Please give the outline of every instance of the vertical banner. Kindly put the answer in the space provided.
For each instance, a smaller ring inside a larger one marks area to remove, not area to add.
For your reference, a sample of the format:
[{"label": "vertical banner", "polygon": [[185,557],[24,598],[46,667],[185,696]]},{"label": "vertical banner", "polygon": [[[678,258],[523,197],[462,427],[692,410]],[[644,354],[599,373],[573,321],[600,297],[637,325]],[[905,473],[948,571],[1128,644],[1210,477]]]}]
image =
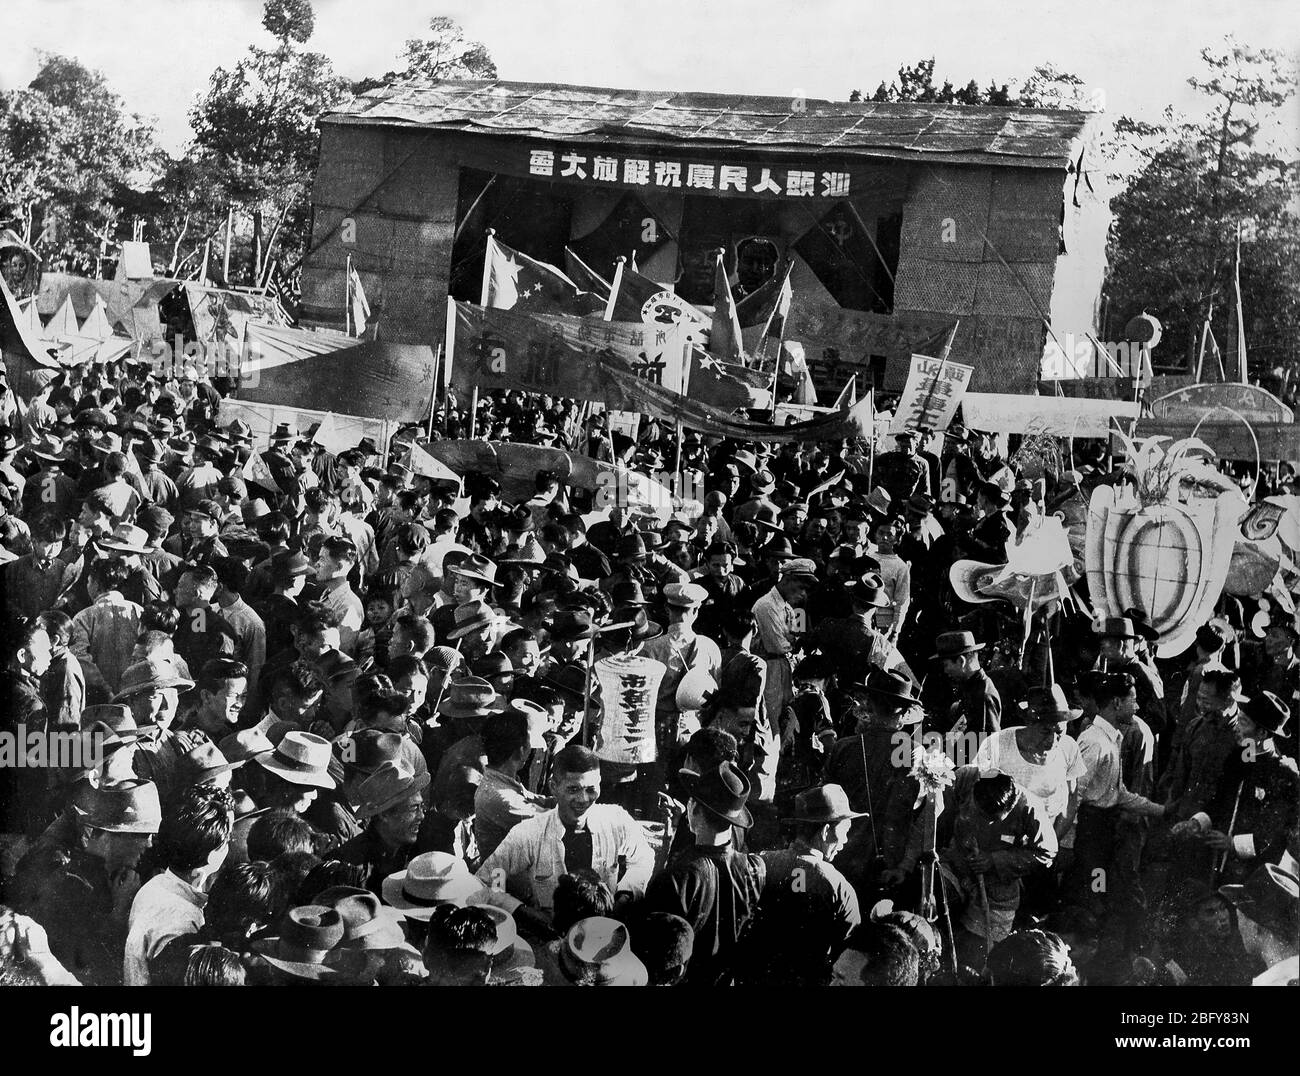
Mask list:
[{"label": "vertical banner", "polygon": [[595,674],[600,687],[602,716],[595,754],[605,761],[634,765],[648,764],[656,761],[655,708],[659,684],[666,670],[662,663],[648,657],[619,655],[605,658],[595,663]]},{"label": "vertical banner", "polygon": [[974,366],[913,354],[906,384],[890,427],[890,433],[895,435],[906,430],[926,429],[932,431],[945,431],[955,416],[957,408],[970,381]]}]

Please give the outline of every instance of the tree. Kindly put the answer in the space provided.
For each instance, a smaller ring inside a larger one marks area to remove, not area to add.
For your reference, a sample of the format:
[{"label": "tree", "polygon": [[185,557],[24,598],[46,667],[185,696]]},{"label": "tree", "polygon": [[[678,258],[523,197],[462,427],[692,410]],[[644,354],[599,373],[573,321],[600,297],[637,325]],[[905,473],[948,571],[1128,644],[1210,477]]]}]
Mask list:
[{"label": "tree", "polygon": [[[882,81],[871,96],[870,101],[885,102],[898,101],[1015,107],[1063,108],[1089,107],[1070,97],[1063,87],[1082,87],[1082,80],[1071,74],[1058,72],[1051,64],[1039,66],[1026,82],[1021,94],[1012,93],[1011,84],[993,82],[983,91],[973,79],[957,90],[951,80],[945,80],[942,86],[935,86],[935,59],[931,57],[911,66],[900,65],[896,81],[887,84]],[[853,90],[848,98],[852,103],[864,100],[861,90]]]},{"label": "tree", "polygon": [[389,72],[382,76],[364,79],[352,85],[352,91],[358,95],[380,86],[411,80],[429,81],[443,79],[494,79],[498,77],[497,68],[484,43],[476,41],[466,41],[463,29],[455,20],[445,16],[434,16],[429,23],[430,36],[423,39],[407,39],[400,58],[405,65],[401,70]]},{"label": "tree", "polygon": [[222,178],[230,206],[252,220],[245,280],[258,287],[276,249],[288,258],[302,253],[308,240],[310,210],[308,190],[318,161],[318,116],[340,106],[348,97],[347,82],[335,75],[326,56],[302,48],[314,31],[314,14],[310,0],[266,0],[262,23],[277,43],[271,50],[250,45],[249,55],[232,69],[218,68],[213,72],[207,94],[190,112],[195,136],[191,152],[193,163]]},{"label": "tree", "polygon": [[27,87],[0,93],[0,214],[39,252],[46,267],[92,274],[108,253],[124,202],[145,185],[162,160],[149,123],[128,111],[101,74],[64,55],[42,54],[39,71]]},{"label": "tree", "polygon": [[1208,111],[1201,117],[1180,117],[1167,110],[1161,123],[1143,123],[1121,116],[1115,130],[1129,141],[1139,161],[1129,185],[1111,201],[1114,217],[1109,254],[1111,269],[1106,288],[1109,339],[1131,316],[1145,309],[1161,320],[1165,334],[1157,356],[1167,364],[1193,369],[1205,318],[1223,347],[1232,336],[1232,277],[1238,224],[1243,226],[1241,283],[1247,326],[1248,354],[1257,357],[1256,369],[1296,363],[1300,318],[1300,290],[1296,286],[1300,251],[1296,163],[1259,142],[1258,133],[1272,123],[1295,89],[1287,59],[1276,50],[1250,49],[1229,39],[1223,49],[1201,51],[1206,72],[1187,81],[1207,97]]}]

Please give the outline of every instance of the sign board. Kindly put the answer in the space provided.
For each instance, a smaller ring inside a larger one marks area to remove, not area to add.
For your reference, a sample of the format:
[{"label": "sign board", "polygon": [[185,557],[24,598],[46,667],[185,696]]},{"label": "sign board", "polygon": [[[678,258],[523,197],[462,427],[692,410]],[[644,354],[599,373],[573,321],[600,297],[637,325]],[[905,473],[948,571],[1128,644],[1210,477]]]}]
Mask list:
[{"label": "sign board", "polygon": [[973,373],[973,366],[913,354],[907,381],[890,428],[891,435],[923,428],[933,431],[946,430],[952,421]]},{"label": "sign board", "polygon": [[1138,404],[1132,400],[1127,401],[1000,393],[967,393],[962,400],[962,412],[967,428],[987,432],[1026,434],[1048,434],[1066,437],[1103,437],[1112,429],[1111,418],[1128,423],[1138,415]]}]

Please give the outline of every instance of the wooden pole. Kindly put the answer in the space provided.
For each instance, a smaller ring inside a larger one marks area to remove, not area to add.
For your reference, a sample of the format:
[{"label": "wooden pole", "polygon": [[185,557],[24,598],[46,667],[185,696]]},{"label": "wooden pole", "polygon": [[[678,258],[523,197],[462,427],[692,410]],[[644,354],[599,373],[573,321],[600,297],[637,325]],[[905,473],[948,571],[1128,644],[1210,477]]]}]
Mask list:
[{"label": "wooden pole", "polygon": [[230,262],[233,222],[233,207],[228,207],[228,212],[225,233],[225,242],[223,256],[223,286],[229,286]]},{"label": "wooden pole", "polygon": [[352,326],[350,314],[351,300],[351,260],[350,253],[346,256],[345,269],[345,330],[348,336],[352,336]]},{"label": "wooden pole", "polygon": [[672,493],[675,499],[680,495],[683,488],[682,465],[682,452],[683,430],[682,422],[678,420],[675,424],[675,436],[676,440],[673,476]]},{"label": "wooden pole", "polygon": [[426,437],[432,441],[434,417],[436,409],[440,371],[444,353],[443,347],[440,343],[436,352],[433,370],[433,383],[432,387],[426,427]]},{"label": "wooden pole", "polygon": [[474,438],[477,418],[477,411],[479,395],[479,387],[475,385],[472,391],[470,406],[469,422],[467,436],[470,440]]}]

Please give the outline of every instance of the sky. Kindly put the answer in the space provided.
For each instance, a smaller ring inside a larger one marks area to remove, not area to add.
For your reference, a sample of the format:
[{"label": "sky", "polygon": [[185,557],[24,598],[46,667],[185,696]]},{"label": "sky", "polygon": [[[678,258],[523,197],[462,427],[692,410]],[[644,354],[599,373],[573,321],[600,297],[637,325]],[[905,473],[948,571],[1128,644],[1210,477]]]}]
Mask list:
[{"label": "sky", "polygon": [[[1246,44],[1300,51],[1300,4],[1293,0],[1099,0],[739,0],[476,0],[472,3],[426,3],[419,0],[315,0],[317,23],[310,47],[326,54],[340,73],[357,78],[391,71],[405,39],[421,35],[431,15],[451,15],[489,48],[502,78],[642,89],[672,89],[845,99],[855,87],[869,94],[903,64],[935,56],[937,81],[1021,81],[1041,62],[1082,77],[1089,91],[1100,91],[1106,113],[1155,120],[1169,103],[1182,111],[1197,109],[1198,96],[1185,82],[1198,68],[1200,48],[1219,44],[1228,32]],[[66,53],[103,72],[131,110],[155,118],[160,143],[178,153],[190,137],[187,111],[215,67],[237,63],[250,43],[270,43],[260,23],[262,0],[4,0],[0,5],[0,89],[25,84],[37,70],[37,50]],[[1300,104],[1294,105],[1290,130],[1300,129]]]}]

